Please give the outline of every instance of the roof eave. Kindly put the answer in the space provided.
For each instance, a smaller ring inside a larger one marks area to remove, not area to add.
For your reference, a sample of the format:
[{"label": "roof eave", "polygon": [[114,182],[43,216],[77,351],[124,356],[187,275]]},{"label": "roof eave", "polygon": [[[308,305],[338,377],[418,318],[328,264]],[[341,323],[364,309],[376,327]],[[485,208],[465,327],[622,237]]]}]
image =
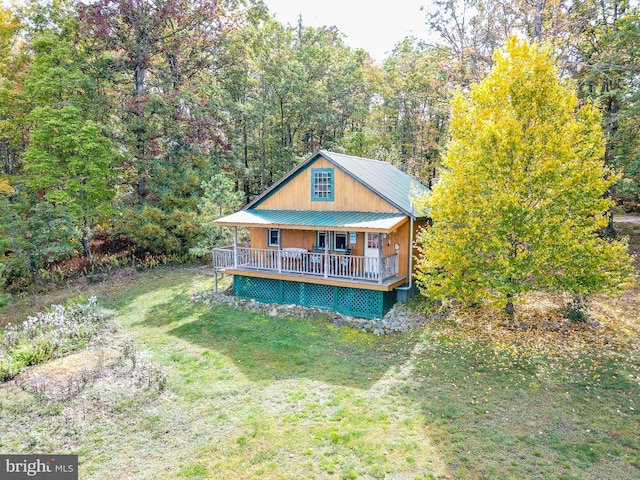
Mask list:
[{"label": "roof eave", "polygon": [[250,228],[274,228],[294,230],[331,231],[373,232],[386,233],[392,232],[409,220],[409,216],[404,216],[393,223],[394,224],[373,226],[347,224],[343,225],[327,224],[323,225],[313,224],[296,224],[258,219],[252,222],[240,219],[239,221],[233,221],[229,219],[233,214],[216,220],[212,222],[218,226]]},{"label": "roof eave", "polygon": [[233,223],[216,223],[216,225],[221,226],[245,228],[263,228],[293,230],[316,231],[338,231],[361,232],[384,233],[391,233],[408,221],[408,217],[389,227],[346,227],[342,230],[338,230],[335,226],[299,225],[279,224],[281,223],[263,224]]}]

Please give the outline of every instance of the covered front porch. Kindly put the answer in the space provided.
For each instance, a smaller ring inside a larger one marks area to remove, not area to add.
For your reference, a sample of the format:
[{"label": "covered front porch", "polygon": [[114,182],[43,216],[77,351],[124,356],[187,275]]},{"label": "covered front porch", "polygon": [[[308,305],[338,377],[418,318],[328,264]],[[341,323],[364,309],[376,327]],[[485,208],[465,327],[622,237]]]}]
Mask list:
[{"label": "covered front porch", "polygon": [[[336,282],[356,283],[368,288],[383,286],[393,288],[409,277],[406,266],[408,255],[408,216],[396,213],[325,211],[259,210],[244,210],[217,220],[216,224],[232,227],[234,231],[234,240],[232,245],[213,249],[213,269],[261,277],[282,278],[319,283]],[[249,233],[249,241],[238,242],[238,228],[246,228]]]}]

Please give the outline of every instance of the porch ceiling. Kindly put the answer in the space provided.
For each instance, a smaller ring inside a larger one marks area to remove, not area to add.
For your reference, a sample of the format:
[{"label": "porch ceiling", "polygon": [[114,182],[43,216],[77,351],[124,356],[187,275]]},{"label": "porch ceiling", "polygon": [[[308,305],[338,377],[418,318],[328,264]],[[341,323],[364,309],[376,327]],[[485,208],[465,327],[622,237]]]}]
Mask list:
[{"label": "porch ceiling", "polygon": [[315,211],[293,210],[243,210],[216,220],[215,224],[225,226],[257,227],[278,228],[305,230],[309,229],[314,230],[362,231],[381,232],[387,233],[394,230],[408,220],[408,216],[396,213],[361,212],[347,211]]}]

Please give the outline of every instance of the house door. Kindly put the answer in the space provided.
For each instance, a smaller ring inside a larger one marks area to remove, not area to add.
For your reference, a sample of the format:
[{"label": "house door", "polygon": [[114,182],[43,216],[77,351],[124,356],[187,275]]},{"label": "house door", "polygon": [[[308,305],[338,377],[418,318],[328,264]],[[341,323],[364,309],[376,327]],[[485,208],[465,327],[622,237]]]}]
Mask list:
[{"label": "house door", "polygon": [[364,245],[364,250],[365,262],[364,260],[365,273],[369,276],[377,276],[380,270],[379,260],[380,258],[380,234],[378,233],[365,232]]}]

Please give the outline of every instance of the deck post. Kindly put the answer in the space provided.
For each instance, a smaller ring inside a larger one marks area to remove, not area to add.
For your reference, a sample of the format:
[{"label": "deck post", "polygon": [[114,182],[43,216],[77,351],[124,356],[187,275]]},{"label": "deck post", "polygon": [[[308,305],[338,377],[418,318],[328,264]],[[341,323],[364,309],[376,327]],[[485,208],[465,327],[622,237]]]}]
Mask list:
[{"label": "deck post", "polygon": [[378,270],[378,283],[381,284],[383,283],[383,251],[384,243],[383,234],[379,232],[379,235],[378,262],[379,263]]},{"label": "deck post", "polygon": [[237,269],[238,265],[238,249],[237,245],[238,235],[237,227],[235,225],[234,227],[234,235],[233,256],[233,260],[234,268]]},{"label": "deck post", "polygon": [[327,236],[326,234],[325,239],[324,266],[324,278],[328,278],[329,268],[329,245],[331,236],[331,232],[327,232]]},{"label": "deck post", "polygon": [[214,288],[215,293],[218,293],[218,284],[217,271],[216,252],[214,247],[211,251],[212,255],[212,266],[214,274]]},{"label": "deck post", "polygon": [[277,260],[277,265],[278,273],[282,273],[282,262],[281,249],[280,232],[278,232],[279,236],[278,241]]}]

